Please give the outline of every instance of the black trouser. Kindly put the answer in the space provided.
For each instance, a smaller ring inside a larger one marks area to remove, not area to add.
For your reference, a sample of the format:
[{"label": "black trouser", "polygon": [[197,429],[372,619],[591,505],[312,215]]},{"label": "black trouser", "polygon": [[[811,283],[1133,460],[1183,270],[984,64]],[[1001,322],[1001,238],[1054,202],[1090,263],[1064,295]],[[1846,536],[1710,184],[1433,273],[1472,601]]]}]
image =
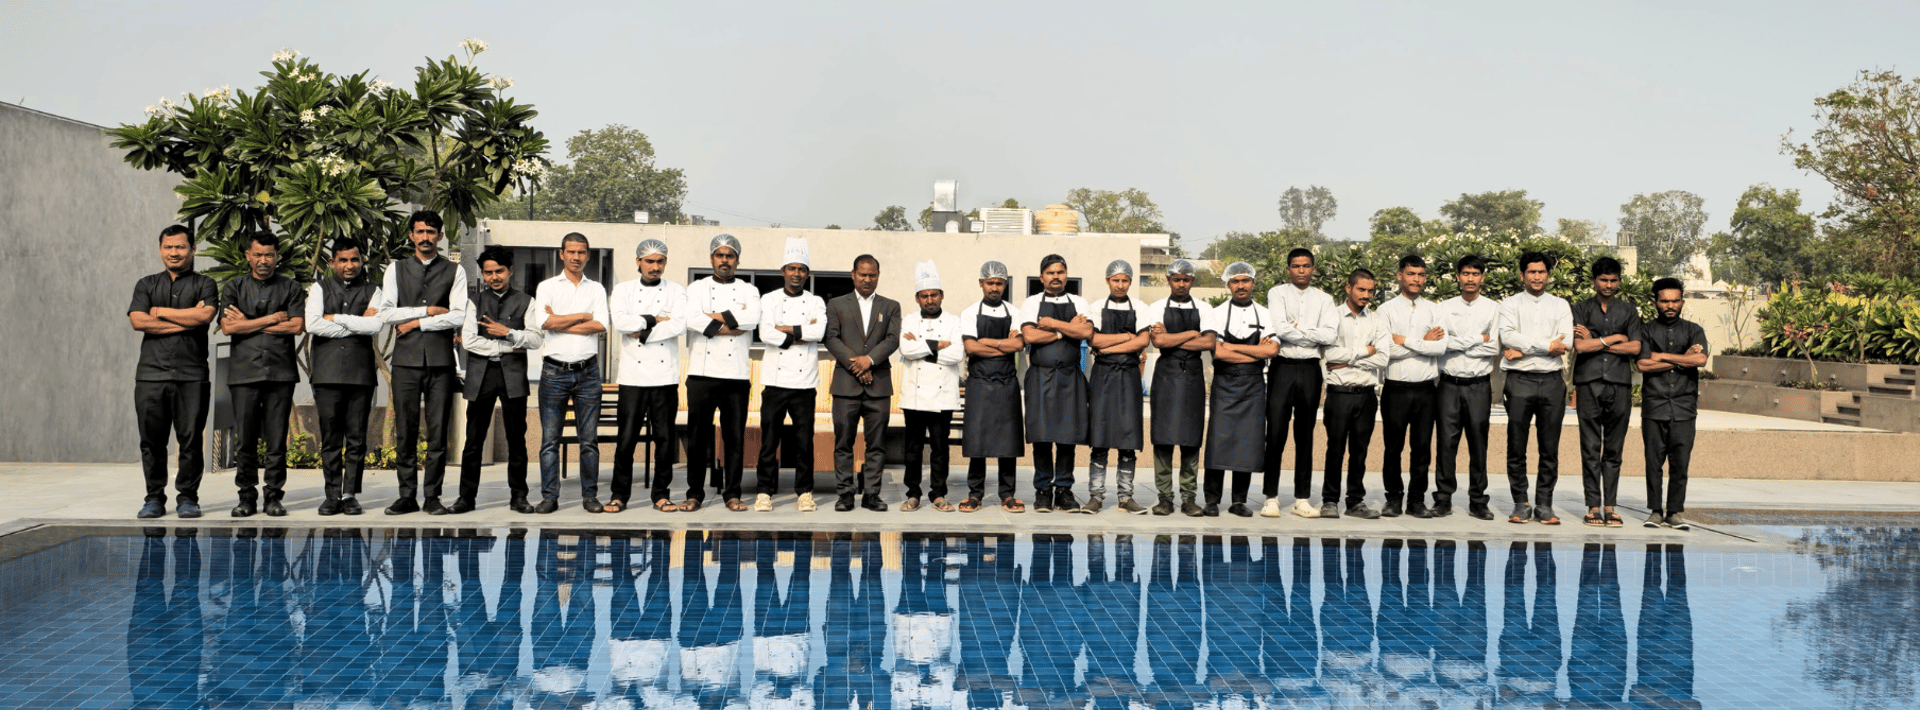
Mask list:
[{"label": "black trouser", "polygon": [[1577,384],[1577,418],[1579,427],[1585,504],[1590,508],[1616,505],[1623,449],[1631,413],[1631,385],[1599,381]]},{"label": "black trouser", "polygon": [[[1385,502],[1390,505],[1402,502],[1424,505],[1429,482],[1428,474],[1432,456],[1432,436],[1434,431],[1437,390],[1437,380],[1418,382],[1389,381],[1385,383],[1381,397],[1381,418],[1385,426],[1383,434],[1383,474]],[[1403,480],[1402,451],[1411,447],[1405,470],[1409,475]]]},{"label": "black trouser", "polygon": [[[1667,421],[1642,419],[1642,427],[1646,466],[1647,504],[1652,512],[1668,515],[1683,512],[1691,453],[1695,439],[1696,423],[1694,419]],[[1663,463],[1667,473],[1666,493],[1662,496],[1662,475]]]},{"label": "black trouser", "polygon": [[1270,498],[1278,496],[1282,459],[1290,427],[1295,441],[1294,462],[1294,498],[1299,499],[1311,498],[1312,464],[1311,446],[1313,430],[1319,408],[1323,379],[1320,361],[1313,359],[1296,359],[1275,357],[1269,367],[1267,407],[1267,444],[1262,493]]},{"label": "black trouser", "polygon": [[1434,504],[1449,505],[1457,488],[1456,474],[1459,444],[1464,434],[1467,443],[1469,463],[1469,503],[1476,505],[1487,505],[1490,499],[1488,492],[1487,447],[1490,419],[1491,399],[1489,377],[1460,379],[1442,375],[1438,392],[1437,413],[1439,437],[1439,450],[1435,467],[1435,485]]},{"label": "black trouser", "polygon": [[1517,506],[1528,505],[1528,483],[1526,468],[1528,429],[1537,422],[1538,432],[1539,460],[1533,494],[1533,506],[1550,507],[1558,474],[1559,441],[1565,413],[1565,385],[1558,370],[1544,373],[1513,371],[1506,372],[1504,399],[1508,418],[1507,473],[1513,502]]},{"label": "black trouser", "polygon": [[134,396],[140,448],[147,501],[164,503],[166,499],[167,467],[167,450],[170,434],[179,446],[175,487],[177,500],[197,503],[198,488],[204,469],[203,437],[210,396],[210,383],[206,381],[136,381]]},{"label": "black trouser", "polygon": [[1032,458],[1035,468],[1034,482],[1036,492],[1053,492],[1062,490],[1070,492],[1074,482],[1074,474],[1075,446],[1071,444],[1060,444],[1045,442],[1034,442],[1033,447]]},{"label": "black trouser", "polygon": [[364,385],[313,385],[313,390],[320,437],[320,449],[326,500],[337,500],[348,494],[358,494],[361,490],[365,460],[366,436],[375,387]]},{"label": "black trouser", "polygon": [[782,449],[795,460],[795,493],[812,493],[814,485],[814,461],[813,434],[816,388],[796,389],[768,386],[763,388],[761,418],[761,444],[756,468],[758,493],[771,495],[778,492],[779,453]]},{"label": "black trouser", "polygon": [[464,442],[460,467],[459,498],[470,503],[477,498],[481,473],[481,460],[496,404],[501,410],[504,437],[508,446],[507,465],[507,480],[512,499],[524,500],[528,493],[527,475],[529,462],[526,440],[528,396],[509,397],[501,367],[488,367],[476,397],[467,402]]},{"label": "black trouser", "polygon": [[[689,436],[687,476],[687,499],[704,500],[707,483],[712,482],[724,501],[739,498],[744,462],[744,435],[750,381],[690,375],[687,379]],[[716,409],[718,413],[724,460],[709,476],[709,468],[714,465],[714,439],[713,422]]]},{"label": "black trouser", "polygon": [[286,479],[286,450],[289,419],[295,382],[258,382],[229,385],[234,410],[235,426],[235,483],[241,503],[250,503],[259,500],[260,469],[264,469],[265,501],[282,501]]},{"label": "black trouser", "polygon": [[[652,500],[670,499],[669,487],[672,481],[672,468],[676,459],[675,416],[678,405],[678,388],[672,385],[643,387],[622,385],[619,389],[618,427],[619,431],[614,457],[610,490],[611,500],[631,502],[634,457],[637,446],[643,441],[651,442],[653,449],[647,477]],[[641,432],[642,426],[646,428],[645,436]]]},{"label": "black trouser", "polygon": [[[883,437],[889,418],[889,398],[860,396],[848,397],[835,396],[833,400],[832,420],[834,424],[836,480],[836,491],[840,497],[849,497],[857,493],[876,497],[880,495],[885,458]],[[864,464],[858,476],[854,468],[854,446],[857,426],[865,441]]]},{"label": "black trouser", "polygon": [[1180,446],[1155,444],[1153,448],[1155,471],[1155,487],[1160,501],[1171,505],[1174,499],[1174,488],[1175,484],[1173,470],[1175,448],[1179,450],[1180,462],[1178,483],[1182,502],[1197,502],[1198,469],[1200,446]]},{"label": "black trouser", "polygon": [[446,467],[447,425],[458,384],[454,367],[392,366],[391,381],[395,403],[395,466],[400,498],[411,499],[420,494],[418,445],[422,415],[422,399],[425,399],[426,457],[424,464],[426,497],[439,497]]},{"label": "black trouser", "polygon": [[944,498],[948,492],[952,411],[922,411],[904,410],[906,427],[905,474],[904,479],[907,497],[919,497],[922,493],[921,480],[923,455],[922,448],[929,446],[930,480],[926,492],[930,498]]},{"label": "black trouser", "polygon": [[1323,418],[1327,433],[1326,469],[1322,492],[1322,502],[1336,504],[1343,503],[1342,479],[1341,474],[1343,460],[1347,465],[1343,507],[1349,508],[1361,503],[1365,497],[1364,481],[1366,456],[1375,424],[1375,416],[1378,400],[1371,387],[1343,387],[1329,386]]},{"label": "black trouser", "polygon": [[[1207,468],[1204,474],[1203,492],[1207,505],[1218,505],[1221,501],[1226,470],[1221,469]],[[1252,472],[1237,470],[1233,471],[1231,503],[1244,503],[1250,487]]]},{"label": "black trouser", "polygon": [[[998,462],[998,494],[1002,502],[1016,498],[1016,479],[1017,473],[1015,456],[993,459]],[[982,458],[971,458],[969,462],[967,478],[969,497],[978,499],[984,498],[985,490],[986,471],[988,459]]]}]

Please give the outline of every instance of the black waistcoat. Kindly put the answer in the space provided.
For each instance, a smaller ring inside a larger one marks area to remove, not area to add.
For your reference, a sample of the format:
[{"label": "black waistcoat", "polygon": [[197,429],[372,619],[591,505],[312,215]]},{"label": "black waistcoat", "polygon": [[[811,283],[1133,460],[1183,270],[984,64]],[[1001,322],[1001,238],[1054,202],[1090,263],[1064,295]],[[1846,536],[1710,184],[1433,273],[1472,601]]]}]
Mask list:
[{"label": "black waistcoat", "polygon": [[[499,356],[498,362],[469,353],[468,372],[464,392],[468,399],[478,398],[489,368],[499,367],[509,398],[527,397],[529,392],[527,383],[528,359],[527,351],[516,349]],[[484,287],[474,292],[471,305],[474,310],[469,316],[478,322],[483,315],[516,331],[526,329],[525,316],[533,298],[524,292],[510,288],[498,296]],[[476,338],[493,338],[478,328]]]},{"label": "black waistcoat", "polygon": [[[398,269],[394,302],[400,308],[450,307],[455,272],[459,267],[439,255],[426,264],[410,256],[391,266]],[[429,331],[417,329],[396,338],[392,360],[393,365],[413,367],[450,367],[454,365],[453,340],[459,329]]]},{"label": "black waistcoat", "polygon": [[[340,338],[313,338],[311,344],[312,366],[309,381],[315,385],[343,385],[376,386],[373,335],[354,335]],[[320,280],[324,315],[339,315],[362,316],[371,305],[376,286],[364,277],[350,284],[334,276]]]}]

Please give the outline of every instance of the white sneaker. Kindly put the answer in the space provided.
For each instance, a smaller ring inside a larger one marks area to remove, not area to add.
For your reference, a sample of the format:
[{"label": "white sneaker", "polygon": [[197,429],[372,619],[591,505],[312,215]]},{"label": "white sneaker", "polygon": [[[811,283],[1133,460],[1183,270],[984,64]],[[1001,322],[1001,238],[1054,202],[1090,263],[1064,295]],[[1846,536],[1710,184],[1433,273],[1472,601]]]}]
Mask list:
[{"label": "white sneaker", "polygon": [[817,508],[811,492],[798,494],[797,508],[799,512],[814,512]]},{"label": "white sneaker", "polygon": [[1297,499],[1291,509],[1294,515],[1304,518],[1317,518],[1321,517],[1320,509],[1316,506],[1306,499]]},{"label": "white sneaker", "polygon": [[752,509],[757,512],[771,512],[773,509],[773,503],[770,495],[765,493],[761,493],[756,496],[756,499]]},{"label": "white sneaker", "polygon": [[1281,512],[1278,500],[1275,498],[1269,497],[1264,504],[1261,510],[1260,515],[1267,518],[1275,518],[1280,516]]}]

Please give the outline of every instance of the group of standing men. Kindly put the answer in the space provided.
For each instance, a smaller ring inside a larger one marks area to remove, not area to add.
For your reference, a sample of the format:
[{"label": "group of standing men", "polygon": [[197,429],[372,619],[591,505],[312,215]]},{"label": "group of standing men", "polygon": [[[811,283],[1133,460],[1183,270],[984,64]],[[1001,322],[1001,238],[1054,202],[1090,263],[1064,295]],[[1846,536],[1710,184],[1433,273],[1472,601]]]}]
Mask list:
[{"label": "group of standing men", "polygon": [[[650,238],[636,248],[638,277],[607,289],[584,275],[589,240],[576,232],[561,239],[561,272],[528,294],[511,287],[512,252],[494,246],[479,253],[480,287],[468,289],[466,273],[438,253],[441,217],[423,210],[408,221],[414,255],[392,264],[379,287],[365,279],[362,246],[347,239],[330,244],[332,273],[304,291],[277,271],[278,239],[265,231],[248,237],[248,273],[224,289],[192,269],[193,240],[186,227],[170,226],[159,237],[164,270],[137,283],[128,317],[143,336],[135,396],[147,493],[142,519],[165,515],[167,436],[177,439],[176,513],[197,518],[202,429],[208,404],[207,330],[214,321],[233,341],[229,385],[235,409],[237,516],[284,515],[285,452],[299,333],[313,335],[310,375],[318,417],[325,489],[320,515],[359,514],[367,426],[378,369],[372,338],[391,325],[398,496],[385,513],[460,514],[476,507],[482,449],[496,407],[503,413],[511,510],[547,514],[558,508],[560,435],[570,408],[581,451],[580,501],[587,512],[621,512],[631,498],[635,449],[649,442],[648,495],[657,512],[697,511],[712,485],[729,511],[773,511],[782,455],[793,461],[797,510],[813,512],[812,435],[821,347],[830,353],[837,510],[887,510],[880,491],[896,357],[906,433],[905,510],[978,511],[984,504],[987,466],[997,463],[999,504],[1009,513],[1027,510],[1015,489],[1015,461],[1032,444],[1034,510],[1092,514],[1103,510],[1111,458],[1116,507],[1130,514],[1217,516],[1233,471],[1228,512],[1246,518],[1252,473],[1263,472],[1264,517],[1281,515],[1280,474],[1289,433],[1295,441],[1292,513],[1306,518],[1450,515],[1459,443],[1468,443],[1470,515],[1492,520],[1485,468],[1493,367],[1505,369],[1511,522],[1560,523],[1551,506],[1565,398],[1562,355],[1574,351],[1589,525],[1620,526],[1614,506],[1634,368],[1642,373],[1651,526],[1680,526],[1705,338],[1699,326],[1681,319],[1681,285],[1670,278],[1655,283],[1657,321],[1643,325],[1633,304],[1618,298],[1620,264],[1606,257],[1594,265],[1595,296],[1573,307],[1546,291],[1552,264],[1543,254],[1521,256],[1522,292],[1497,305],[1481,295],[1488,264],[1471,255],[1455,265],[1461,295],[1438,304],[1425,299],[1427,266],[1417,254],[1400,260],[1397,295],[1373,310],[1374,274],[1354,269],[1338,301],[1311,285],[1316,272],[1312,251],[1289,253],[1286,279],[1255,304],[1253,266],[1237,261],[1222,272],[1231,298],[1217,307],[1193,298],[1194,266],[1177,259],[1165,274],[1172,295],[1148,306],[1130,295],[1134,269],[1123,259],[1106,266],[1106,296],[1093,304],[1068,292],[1068,264],[1056,254],[1040,262],[1041,290],[1016,307],[1007,301],[1010,271],[997,260],[981,265],[981,299],[956,315],[943,309],[945,292],[932,260],[915,266],[915,314],[876,292],[881,264],[868,254],[854,260],[853,292],[827,301],[808,290],[811,266],[805,238],[789,238],[782,257],[783,288],[762,294],[737,275],[741,243],[723,233],[708,244],[712,274],[684,287],[664,277],[669,248]],[[607,502],[600,501],[597,435],[603,379],[599,344],[610,330],[618,337],[619,433]],[[762,342],[762,441],[752,504],[741,490],[752,342]],[[468,401],[466,443],[452,505],[442,504],[448,421],[456,390]],[[540,502],[531,501],[525,444],[530,354],[539,353]],[[684,498],[672,499],[682,336],[685,340],[689,446]],[[1377,410],[1385,427],[1384,506],[1367,506],[1362,474]],[[964,498],[948,500],[949,446],[954,414],[963,413],[962,454],[969,459]],[[1150,441],[1158,502],[1150,509],[1133,499],[1137,453]],[[1316,416],[1324,418],[1328,442],[1318,502],[1312,488],[1310,443]],[[1148,431],[1141,375],[1147,348],[1157,348]],[[1074,493],[1078,446],[1090,447],[1085,503]],[[1538,427],[1538,479],[1526,477],[1526,435]],[[1201,353],[1212,354],[1210,397]],[[855,436],[864,438],[863,463],[855,467]],[[1661,495],[1661,467],[1670,466],[1672,482]],[[456,347],[466,350],[464,380],[456,365]],[[415,453],[424,420],[425,461]],[[1205,444],[1204,494],[1198,465]]]}]

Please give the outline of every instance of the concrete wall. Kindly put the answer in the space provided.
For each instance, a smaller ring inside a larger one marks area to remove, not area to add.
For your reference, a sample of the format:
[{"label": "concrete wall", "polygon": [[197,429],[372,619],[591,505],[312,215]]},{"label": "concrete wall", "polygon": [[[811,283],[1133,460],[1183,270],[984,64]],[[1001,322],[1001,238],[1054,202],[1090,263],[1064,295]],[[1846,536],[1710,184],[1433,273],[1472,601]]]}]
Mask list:
[{"label": "concrete wall", "polygon": [[132,404],[132,383],[140,337],[128,324],[126,310],[135,280],[159,269],[157,233],[171,222],[180,202],[171,191],[178,178],[168,173],[141,171],[127,166],[99,127],[0,102],[0,262],[7,266],[0,284],[0,328],[0,362],[6,362],[0,390],[0,461],[133,462],[139,459]]}]

